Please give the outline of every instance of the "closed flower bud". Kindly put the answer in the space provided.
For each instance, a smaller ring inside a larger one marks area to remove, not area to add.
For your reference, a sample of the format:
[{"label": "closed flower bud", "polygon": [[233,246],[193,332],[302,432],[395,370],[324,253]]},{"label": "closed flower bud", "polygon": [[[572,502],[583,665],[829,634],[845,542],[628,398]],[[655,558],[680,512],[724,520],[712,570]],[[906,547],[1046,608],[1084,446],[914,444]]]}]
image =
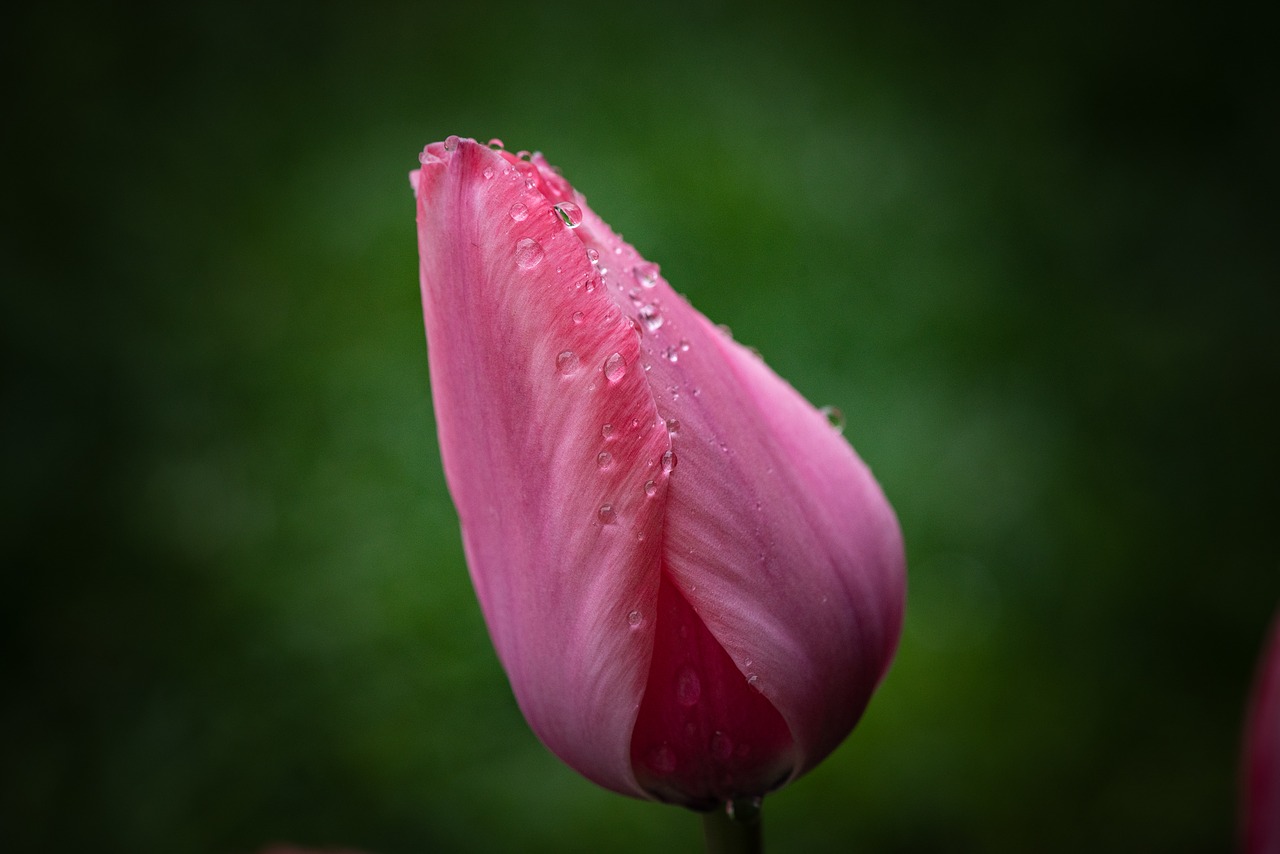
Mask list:
[{"label": "closed flower bud", "polygon": [[732,799],[762,795],[812,769],[849,734],[890,663],[901,629],[905,583],[904,549],[895,515],[869,471],[827,416],[675,293],[655,266],[610,230],[571,186],[543,160],[452,137],[427,147],[415,172],[421,279],[433,398],[445,475],[460,518],[467,563],[490,634],[525,718],[546,746],[581,774],[616,792],[704,809]]}]

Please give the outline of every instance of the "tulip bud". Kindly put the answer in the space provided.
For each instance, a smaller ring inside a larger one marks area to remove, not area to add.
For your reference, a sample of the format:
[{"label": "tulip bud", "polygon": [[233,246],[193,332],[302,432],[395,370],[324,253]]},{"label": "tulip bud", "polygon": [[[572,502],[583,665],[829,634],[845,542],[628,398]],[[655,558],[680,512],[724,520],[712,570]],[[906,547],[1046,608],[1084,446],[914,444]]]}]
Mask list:
[{"label": "tulip bud", "polygon": [[1246,722],[1245,738],[1241,834],[1243,851],[1247,854],[1280,854],[1280,612],[1277,613],[1259,660]]},{"label": "tulip bud", "polygon": [[426,147],[411,178],[417,195],[420,270],[432,389],[445,475],[460,518],[468,566],[490,634],[524,716],[540,739],[566,763],[593,781],[616,792],[706,809],[732,799],[762,795],[810,770],[836,747],[853,727],[891,661],[901,629],[905,584],[905,556],[896,517],[870,472],[825,415],[673,291],[659,271],[614,233],[545,159],[452,137]]}]

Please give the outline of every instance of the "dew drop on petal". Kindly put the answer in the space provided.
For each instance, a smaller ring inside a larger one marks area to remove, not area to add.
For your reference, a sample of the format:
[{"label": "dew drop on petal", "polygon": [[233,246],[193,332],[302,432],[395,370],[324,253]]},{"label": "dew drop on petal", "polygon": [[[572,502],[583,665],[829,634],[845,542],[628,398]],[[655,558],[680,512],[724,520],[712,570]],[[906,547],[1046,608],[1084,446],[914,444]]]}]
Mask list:
[{"label": "dew drop on petal", "polygon": [[841,410],[833,406],[824,406],[819,411],[825,418],[829,426],[838,433],[843,433],[846,423],[845,418]]},{"label": "dew drop on petal", "polygon": [[649,331],[654,332],[662,326],[664,321],[656,305],[645,305],[639,309],[639,317]]},{"label": "dew drop on petal", "polygon": [[500,150],[504,148],[504,144],[502,140],[498,138],[493,138],[489,140],[488,145],[491,149]]},{"label": "dew drop on petal", "polygon": [[584,320],[584,313],[581,311],[575,311],[572,316],[573,323],[576,325],[581,324]]},{"label": "dew drop on petal", "polygon": [[576,228],[582,223],[583,215],[581,208],[573,202],[564,201],[557,204],[553,208],[556,213],[564,224],[570,228]]},{"label": "dew drop on petal", "polygon": [[626,362],[624,357],[619,353],[615,352],[606,359],[603,366],[603,371],[605,376],[611,383],[615,383],[622,379],[626,372]]},{"label": "dew drop on petal", "polygon": [[523,269],[530,269],[538,265],[543,259],[545,253],[540,243],[532,238],[521,238],[516,245],[516,263]]},{"label": "dew drop on petal", "polygon": [[634,628],[638,628],[643,621],[643,616],[639,610],[631,610],[627,616],[627,620],[630,627]]},{"label": "dew drop on petal", "polygon": [[606,469],[610,467],[613,459],[611,452],[603,451],[597,455],[597,464],[600,469]]},{"label": "dew drop on petal", "polygon": [[756,674],[750,674],[747,678],[747,682],[749,686],[756,687],[758,691],[759,676]]},{"label": "dew drop on petal", "polygon": [[486,167],[482,173],[483,177],[487,180],[493,178],[495,173],[492,167]]},{"label": "dew drop on petal", "polygon": [[602,524],[613,524],[616,520],[616,512],[611,503],[605,503],[600,506],[597,516]]},{"label": "dew drop on petal", "polygon": [[601,434],[604,439],[609,440],[613,432],[613,425],[610,423],[606,423],[602,425]]},{"label": "dew drop on petal", "polygon": [[634,272],[636,280],[645,288],[653,288],[656,284],[659,270],[658,265],[650,262],[645,262],[635,267]]},{"label": "dew drop on petal", "polygon": [[654,480],[647,480],[644,484],[643,488],[646,495],[652,497],[656,495],[657,490],[657,486]]},{"label": "dew drop on petal", "polygon": [[572,375],[578,371],[580,364],[580,360],[576,353],[571,350],[564,350],[557,357],[556,366],[559,373],[566,375]]},{"label": "dew drop on petal", "polygon": [[681,339],[678,346],[681,352],[688,352],[690,349],[690,342],[686,339]]},{"label": "dew drop on petal", "polygon": [[723,335],[727,338],[731,340],[733,339],[733,334],[732,330],[728,325],[724,324],[717,324],[717,327]]},{"label": "dew drop on petal", "polygon": [[510,215],[512,219],[518,222],[526,219],[528,215],[527,207],[521,203],[514,203],[510,209]]},{"label": "dew drop on petal", "polygon": [[597,265],[599,264],[599,252],[593,248],[587,248],[587,254],[588,258],[592,264]]},{"label": "dew drop on petal", "polygon": [[686,707],[691,707],[697,704],[701,695],[701,686],[700,679],[696,671],[690,666],[684,666],[676,676],[675,696],[678,703]]},{"label": "dew drop on petal", "polygon": [[679,358],[679,353],[675,347],[668,347],[663,351],[663,355],[669,362],[674,363],[678,362]]},{"label": "dew drop on petal", "polygon": [[670,418],[665,421],[667,432],[673,436],[678,434],[680,429],[680,422],[674,418]]},{"label": "dew drop on petal", "polygon": [[673,471],[676,466],[678,461],[674,451],[668,450],[663,453],[661,460],[661,466],[664,473],[669,474]]},{"label": "dew drop on petal", "polygon": [[446,152],[451,152],[456,150],[460,143],[460,138],[455,135],[449,135],[443,143],[443,147]]}]

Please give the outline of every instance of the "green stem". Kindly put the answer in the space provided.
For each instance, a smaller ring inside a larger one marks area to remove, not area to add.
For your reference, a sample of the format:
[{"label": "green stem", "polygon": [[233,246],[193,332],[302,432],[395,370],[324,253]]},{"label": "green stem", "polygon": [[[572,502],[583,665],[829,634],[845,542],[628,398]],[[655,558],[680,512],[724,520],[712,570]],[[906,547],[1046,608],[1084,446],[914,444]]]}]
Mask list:
[{"label": "green stem", "polygon": [[763,848],[760,801],[752,797],[730,802],[723,807],[703,814],[703,827],[707,854],[762,854]]}]

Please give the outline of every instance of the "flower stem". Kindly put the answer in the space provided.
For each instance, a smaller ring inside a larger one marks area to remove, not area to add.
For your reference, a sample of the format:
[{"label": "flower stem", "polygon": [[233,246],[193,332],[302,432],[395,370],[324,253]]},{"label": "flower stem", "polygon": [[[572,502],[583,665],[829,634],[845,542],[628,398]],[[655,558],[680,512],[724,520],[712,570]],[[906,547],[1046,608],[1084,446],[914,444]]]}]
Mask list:
[{"label": "flower stem", "polygon": [[762,854],[763,848],[760,798],[744,798],[728,802],[723,809],[717,809],[703,814],[703,828],[707,854]]}]

